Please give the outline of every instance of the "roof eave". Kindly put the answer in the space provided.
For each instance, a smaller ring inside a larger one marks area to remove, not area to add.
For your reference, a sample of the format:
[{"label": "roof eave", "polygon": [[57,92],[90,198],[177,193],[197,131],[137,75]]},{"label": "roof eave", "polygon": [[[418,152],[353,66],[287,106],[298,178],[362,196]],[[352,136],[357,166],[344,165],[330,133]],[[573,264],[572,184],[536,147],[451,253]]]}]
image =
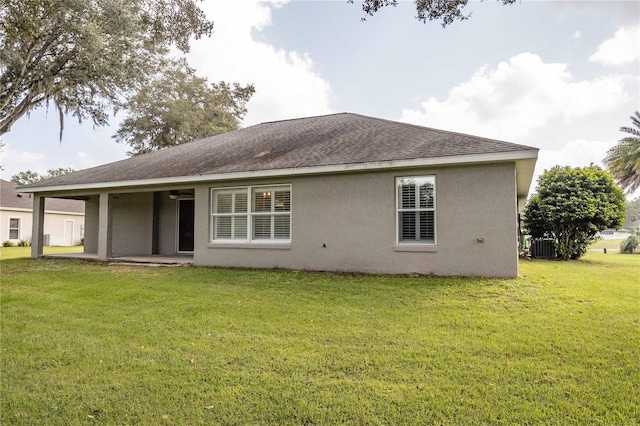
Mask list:
[{"label": "roof eave", "polygon": [[515,161],[517,166],[521,164],[523,168],[523,173],[518,172],[518,195],[523,191],[528,191],[533,174],[533,170],[538,154],[538,149],[533,148],[524,150],[451,156],[358,163],[329,165],[309,167],[264,170],[207,174],[106,182],[68,184],[63,185],[21,188],[15,190],[20,193],[51,193],[61,191],[90,190],[102,190],[122,188],[137,188],[147,186],[162,186],[180,184],[186,184],[210,181],[227,181],[231,180],[269,178],[284,176],[296,176],[382,170],[403,169],[434,166],[448,166],[483,163]]}]

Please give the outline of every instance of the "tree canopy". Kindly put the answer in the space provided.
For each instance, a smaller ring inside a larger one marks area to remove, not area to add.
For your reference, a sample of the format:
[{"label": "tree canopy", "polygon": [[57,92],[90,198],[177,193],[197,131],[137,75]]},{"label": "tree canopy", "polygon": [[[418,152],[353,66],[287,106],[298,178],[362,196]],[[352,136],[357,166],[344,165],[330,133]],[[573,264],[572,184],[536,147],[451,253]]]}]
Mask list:
[{"label": "tree canopy", "polygon": [[[417,14],[415,18],[424,23],[435,20],[440,20],[444,28],[457,20],[461,21],[469,18],[471,14],[465,14],[464,9],[469,0],[414,0]],[[381,9],[388,6],[397,6],[399,0],[363,0],[362,5],[363,12],[368,16],[372,16]],[[515,3],[516,0],[499,0],[505,5]],[[354,0],[348,0],[349,3],[354,3]]]},{"label": "tree canopy", "polygon": [[107,124],[110,108],[127,94],[135,92],[150,76],[154,75],[172,47],[187,53],[190,39],[210,35],[214,25],[197,6],[197,0],[3,0],[0,6],[0,135],[8,132],[15,121],[34,108],[53,101],[59,113],[61,137],[64,114],[70,114],[80,120],[91,120],[96,126]]},{"label": "tree canopy", "polygon": [[640,112],[636,111],[630,118],[634,127],[621,127],[620,131],[627,133],[630,135],[621,139],[617,144],[608,151],[604,162],[607,168],[622,187],[626,189],[629,194],[640,188]]},{"label": "tree canopy", "polygon": [[46,174],[42,175],[36,172],[29,170],[19,172],[15,174],[11,177],[11,182],[15,183],[16,185],[21,186],[30,184],[35,183],[47,179],[64,175],[75,172],[74,168],[66,168],[60,167],[58,168],[54,168],[47,170]]},{"label": "tree canopy", "polygon": [[195,74],[195,70],[189,67],[185,61],[175,61],[168,64],[164,70],[146,84],[128,101],[121,106],[127,110],[127,114],[114,138],[119,142],[125,143],[133,147],[128,155],[137,155],[237,129],[246,113],[246,104],[254,93],[254,85],[242,86],[238,83],[230,84],[223,82],[211,83]]},{"label": "tree canopy", "polygon": [[535,238],[554,238],[558,257],[565,259],[576,259],[585,254],[588,246],[596,240],[598,232],[610,228],[617,229],[623,225],[625,217],[625,199],[623,191],[618,187],[609,173],[594,165],[588,167],[576,168],[557,166],[543,173],[539,178],[536,193],[530,199],[525,209],[524,226],[528,234]]},{"label": "tree canopy", "polygon": [[640,197],[633,200],[627,201],[626,206],[626,216],[625,227],[632,222],[639,221],[640,219]]}]

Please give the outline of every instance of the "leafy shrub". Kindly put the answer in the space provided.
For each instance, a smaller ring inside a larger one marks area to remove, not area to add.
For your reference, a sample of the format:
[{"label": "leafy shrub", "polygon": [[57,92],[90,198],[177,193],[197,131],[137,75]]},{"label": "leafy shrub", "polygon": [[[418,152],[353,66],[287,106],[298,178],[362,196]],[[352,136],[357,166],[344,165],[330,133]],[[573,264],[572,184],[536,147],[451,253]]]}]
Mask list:
[{"label": "leafy shrub", "polygon": [[614,181],[611,175],[597,166],[575,168],[557,166],[545,171],[538,179],[537,193],[532,196],[526,206],[524,217],[524,228],[532,238],[550,238],[554,240],[557,257],[564,260],[577,259],[585,254],[589,245],[596,241],[598,232],[607,229],[617,229],[622,226],[625,216],[625,201],[624,194]]},{"label": "leafy shrub", "polygon": [[11,241],[7,240],[2,243],[3,248],[4,247],[13,247],[14,245]]},{"label": "leafy shrub", "polygon": [[636,230],[620,244],[620,253],[625,254],[634,254],[635,250],[640,244],[640,230]]},{"label": "leafy shrub", "polygon": [[18,248],[19,247],[29,247],[30,245],[28,241],[23,239],[17,243]]}]

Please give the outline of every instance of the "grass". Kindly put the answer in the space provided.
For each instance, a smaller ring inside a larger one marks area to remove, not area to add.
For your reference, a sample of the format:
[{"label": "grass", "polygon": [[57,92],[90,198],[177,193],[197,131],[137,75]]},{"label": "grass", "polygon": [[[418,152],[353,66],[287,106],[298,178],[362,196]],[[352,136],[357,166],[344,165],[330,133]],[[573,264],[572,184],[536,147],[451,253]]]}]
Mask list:
[{"label": "grass", "polygon": [[625,240],[623,239],[613,239],[611,240],[601,240],[597,241],[590,246],[589,245],[589,250],[593,251],[598,250],[603,252],[604,247],[609,251],[618,251],[621,243]]},{"label": "grass", "polygon": [[588,252],[581,260],[582,262],[591,263],[597,263],[613,265],[628,266],[634,267],[640,272],[640,253],[628,254],[620,254],[616,252],[609,251],[605,254],[602,252]]},{"label": "grass", "polygon": [[[25,258],[30,257],[31,253],[31,247],[0,247],[0,260],[4,260],[20,258]],[[83,250],[83,246],[48,246],[43,248],[43,253],[46,254],[81,253]]]},{"label": "grass", "polygon": [[639,424],[640,312],[637,256],[592,253],[579,262],[522,261],[521,277],[514,280],[423,277],[353,276],[282,271],[230,270],[192,267],[162,268],[119,266],[73,261],[12,258],[2,249],[0,424],[69,424],[422,424]]}]

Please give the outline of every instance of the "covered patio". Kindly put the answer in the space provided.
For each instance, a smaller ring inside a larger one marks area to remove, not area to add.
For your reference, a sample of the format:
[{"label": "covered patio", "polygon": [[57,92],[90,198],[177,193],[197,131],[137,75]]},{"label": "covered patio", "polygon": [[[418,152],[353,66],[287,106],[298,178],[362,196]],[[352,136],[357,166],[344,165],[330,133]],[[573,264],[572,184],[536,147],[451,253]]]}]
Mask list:
[{"label": "covered patio", "polygon": [[112,188],[107,191],[80,190],[57,194],[55,198],[65,198],[83,201],[85,205],[85,214],[83,230],[83,253],[73,253],[50,255],[43,255],[43,225],[45,199],[52,195],[46,192],[33,194],[33,208],[32,257],[60,257],[111,262],[122,262],[156,264],[193,264],[194,230],[194,192],[192,187],[169,187],[148,189],[128,188],[124,189]]}]

